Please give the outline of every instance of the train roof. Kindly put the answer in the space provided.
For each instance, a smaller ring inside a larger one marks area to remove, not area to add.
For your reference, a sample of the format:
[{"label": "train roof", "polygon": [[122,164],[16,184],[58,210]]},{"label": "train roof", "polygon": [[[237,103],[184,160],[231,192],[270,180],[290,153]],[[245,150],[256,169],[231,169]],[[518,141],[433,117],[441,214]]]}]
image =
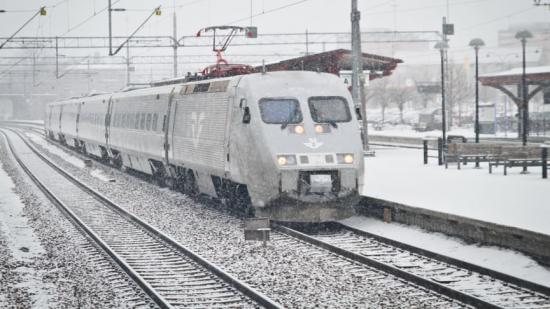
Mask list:
[{"label": "train roof", "polygon": [[[315,83],[319,81],[319,78],[327,82],[339,80],[337,76],[328,73],[307,71],[272,71],[274,72],[256,73],[219,78],[176,83],[171,83],[163,85],[140,88],[110,93],[106,93],[90,95],[62,100],[49,104],[50,106],[81,103],[84,100],[92,99],[103,100],[107,100],[111,98],[117,99],[121,98],[148,95],[165,94],[171,92],[175,85],[186,85],[203,84],[238,79],[245,79],[250,82],[261,81],[261,85],[267,79],[276,84],[286,84],[297,81],[301,84]],[[179,79],[172,79],[173,82]],[[311,78],[315,76],[317,78]],[[256,89],[259,91],[262,89]]]}]

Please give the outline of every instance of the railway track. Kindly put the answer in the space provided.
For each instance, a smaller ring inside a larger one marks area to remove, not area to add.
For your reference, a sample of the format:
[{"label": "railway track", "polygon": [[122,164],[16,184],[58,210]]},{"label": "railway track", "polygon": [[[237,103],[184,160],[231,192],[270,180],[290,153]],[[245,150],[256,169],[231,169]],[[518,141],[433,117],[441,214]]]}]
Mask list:
[{"label": "railway track", "polygon": [[[313,251],[309,254],[319,255],[319,246],[333,254],[326,254],[327,263],[341,266],[348,271],[375,281],[379,280],[386,281],[385,285],[400,289],[438,306],[445,307],[462,307],[462,303],[485,308],[505,308],[509,307],[538,308],[550,308],[548,297],[550,289],[512,277],[412,247],[334,223],[331,229],[339,232],[328,234],[320,234],[312,237],[282,226],[276,227],[281,233],[274,233],[272,239],[277,242],[284,242],[301,252]],[[369,271],[357,263],[364,264],[394,275],[405,280],[388,279],[384,273]],[[315,248],[304,249],[303,241],[313,244]],[[437,292],[435,293],[418,288],[418,286]],[[356,263],[348,263],[345,259],[350,259]],[[458,302],[453,301],[438,294],[442,294]]]},{"label": "railway track", "polygon": [[15,159],[36,184],[73,223],[107,253],[145,293],[144,298],[152,300],[157,307],[164,308],[189,307],[219,307],[252,308],[256,307],[279,308],[280,306],[265,296],[179,244],[169,237],[121,208],[99,193],[90,188],[69,174],[39,152],[18,132],[11,130],[1,130]]},{"label": "railway track", "polygon": [[472,306],[483,308],[550,308],[550,288],[448,257],[355,229],[336,223],[330,223],[329,231],[313,235],[303,233],[285,226],[277,225],[276,229],[284,233],[341,255],[356,261],[379,269]]},{"label": "railway track", "polygon": [[[350,280],[361,280],[373,290],[378,290],[381,294],[388,290],[396,291],[400,291],[400,295],[394,299],[390,300],[386,303],[377,304],[376,307],[407,308],[467,308],[470,306],[459,300],[453,299],[435,291],[430,290],[418,285],[407,278],[403,279],[385,270],[362,263],[352,257],[344,255],[310,241],[306,238],[296,236],[297,231],[292,232],[287,228],[280,225],[275,225],[275,232],[270,235],[270,241],[279,243],[291,248],[297,252],[301,252],[305,259],[310,259],[318,263],[320,259],[323,264],[337,267],[341,271],[351,275]],[[360,304],[350,304],[349,307],[371,307],[371,306]]]},{"label": "railway track", "polygon": [[[400,295],[394,299],[387,299],[387,302],[379,305],[386,307],[403,307],[464,308],[465,304],[448,298],[440,294],[425,289],[407,281],[353,261],[318,247],[303,242],[283,233],[272,233],[272,240],[277,243],[292,248],[294,251],[303,253],[304,258],[313,257],[319,258],[324,265],[329,265],[340,269],[351,276],[349,280],[365,280],[369,285],[370,289],[378,292],[384,294],[386,290],[391,290],[393,295]],[[358,303],[350,303],[349,306],[356,306]],[[212,211],[214,215],[219,215],[217,211]],[[395,294],[395,290],[401,291]],[[369,304],[365,299],[365,305]]]}]

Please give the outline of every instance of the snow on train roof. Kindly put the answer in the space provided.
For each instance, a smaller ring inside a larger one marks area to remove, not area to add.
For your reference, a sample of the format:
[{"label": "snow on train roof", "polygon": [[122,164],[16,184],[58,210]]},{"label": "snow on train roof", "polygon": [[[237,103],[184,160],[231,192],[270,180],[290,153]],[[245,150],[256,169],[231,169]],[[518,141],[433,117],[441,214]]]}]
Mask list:
[{"label": "snow on train roof", "polygon": [[[330,73],[306,71],[272,71],[274,72],[256,73],[220,78],[194,81],[178,84],[172,84],[160,86],[142,88],[126,91],[93,95],[67,99],[52,103],[49,105],[58,105],[76,103],[91,99],[98,100],[106,100],[112,98],[116,99],[128,97],[163,94],[170,93],[174,87],[186,85],[200,84],[216,82],[227,80],[240,79],[245,79],[250,82],[259,81],[263,81],[255,85],[255,91],[265,91],[269,92],[273,87],[288,84],[289,81],[300,84],[319,83],[320,79],[324,82],[332,82],[340,78]],[[268,79],[270,83],[268,85],[264,82]]]}]

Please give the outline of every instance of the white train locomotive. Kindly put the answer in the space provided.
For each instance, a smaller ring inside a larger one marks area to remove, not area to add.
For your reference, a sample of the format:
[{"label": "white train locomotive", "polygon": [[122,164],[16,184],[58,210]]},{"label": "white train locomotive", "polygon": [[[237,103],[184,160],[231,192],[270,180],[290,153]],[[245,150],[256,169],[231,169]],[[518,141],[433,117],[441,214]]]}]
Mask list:
[{"label": "white train locomotive", "polygon": [[91,155],[110,162],[116,166],[139,171],[190,194],[202,193],[219,198],[234,207],[251,207],[257,216],[266,216],[280,221],[315,222],[332,220],[350,216],[353,212],[353,205],[358,201],[364,173],[361,140],[350,95],[344,84],[335,75],[295,70],[244,75],[146,88],[125,92],[77,98],[49,104],[45,124],[49,137]]}]

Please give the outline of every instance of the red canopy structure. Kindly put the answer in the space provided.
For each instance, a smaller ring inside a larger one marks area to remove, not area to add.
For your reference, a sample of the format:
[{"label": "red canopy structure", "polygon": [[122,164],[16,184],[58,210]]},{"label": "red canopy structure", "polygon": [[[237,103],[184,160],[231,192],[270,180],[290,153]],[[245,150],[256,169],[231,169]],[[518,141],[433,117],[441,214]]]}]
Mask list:
[{"label": "red canopy structure", "polygon": [[[338,49],[332,51],[324,52],[286,60],[275,63],[265,65],[266,71],[296,70],[317,71],[331,73],[338,75],[341,70],[352,70],[352,54],[350,50],[342,49]],[[399,63],[404,63],[401,59],[394,58],[365,53],[363,53],[363,69],[369,76],[369,80],[385,76],[390,76]],[[262,66],[258,66],[253,69],[258,72],[262,70]]]},{"label": "red canopy structure", "polygon": [[[482,85],[492,87],[500,90],[512,99],[519,107],[523,104],[521,94],[518,87],[518,93],[514,94],[511,90],[506,88],[506,86],[513,86],[517,87],[521,85],[522,81],[522,68],[515,68],[510,70],[501,72],[481,75],[479,79]],[[550,66],[541,66],[537,67],[526,67],[526,84],[529,86],[534,86],[534,88],[527,90],[527,102],[539,92],[544,90],[546,88],[550,87]]]},{"label": "red canopy structure", "polygon": [[[518,135],[521,135],[524,131],[529,132],[529,101],[538,93],[542,91],[547,93],[550,88],[550,66],[539,66],[537,67],[530,67],[526,68],[525,81],[526,79],[526,100],[524,103],[521,89],[523,74],[523,68],[516,68],[506,71],[482,75],[478,78],[482,85],[492,87],[498,89],[507,95],[517,106],[519,111],[518,118],[526,122],[518,122]],[[506,87],[512,86],[518,89],[516,93]],[[544,97],[545,101],[549,95],[545,93]],[[543,121],[543,127],[547,126]]]}]

